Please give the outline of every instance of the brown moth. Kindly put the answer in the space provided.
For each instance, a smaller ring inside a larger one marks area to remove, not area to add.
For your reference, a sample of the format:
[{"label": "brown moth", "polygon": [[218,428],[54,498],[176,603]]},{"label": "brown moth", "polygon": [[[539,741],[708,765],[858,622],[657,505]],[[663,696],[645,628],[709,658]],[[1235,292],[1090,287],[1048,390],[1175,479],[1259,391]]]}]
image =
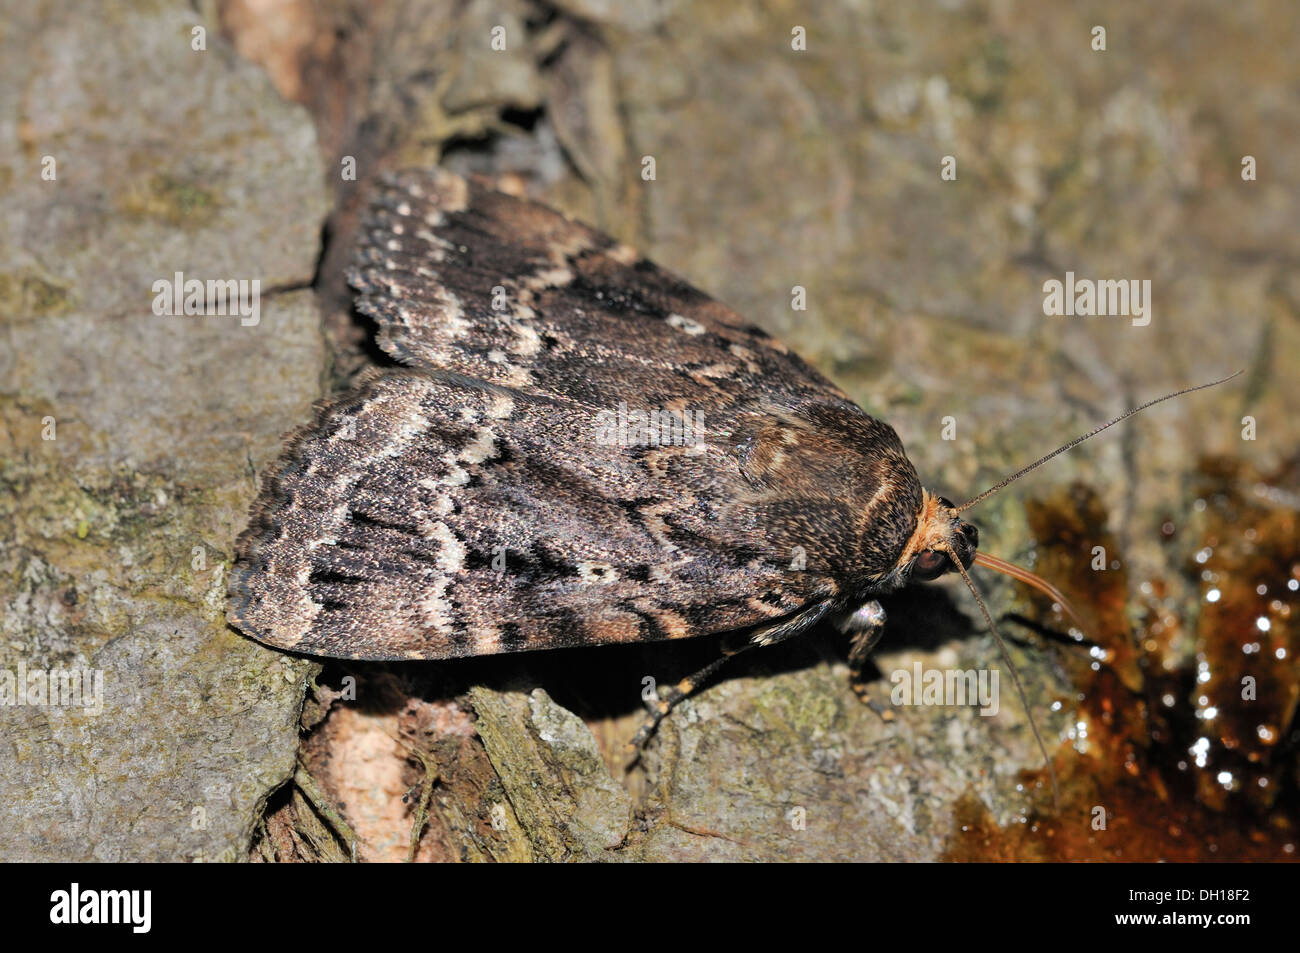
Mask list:
[{"label": "brown moth", "polygon": [[[231,576],[229,621],[244,633],[275,647],[316,655],[368,660],[440,659],[562,647],[685,638],[719,632],[738,633],[729,652],[785,640],[826,619],[853,637],[853,660],[864,660],[885,623],[877,595],[956,571],[976,595],[967,570],[976,563],[1026,580],[1065,605],[1059,593],[1035,575],[977,551],[978,531],[960,515],[997,489],[1139,408],[1069,443],[960,507],[924,489],[893,428],[868,415],[779,341],[621,243],[549,209],[441,171],[401,173],[384,181],[365,226],[349,280],[360,293],[356,307],[378,324],[378,344],[404,367],[368,373],[350,390],[319,405],[315,421],[293,434],[277,464],[266,475]],[[636,740],[642,743],[659,718],[721,664],[721,660],[667,693]]]}]

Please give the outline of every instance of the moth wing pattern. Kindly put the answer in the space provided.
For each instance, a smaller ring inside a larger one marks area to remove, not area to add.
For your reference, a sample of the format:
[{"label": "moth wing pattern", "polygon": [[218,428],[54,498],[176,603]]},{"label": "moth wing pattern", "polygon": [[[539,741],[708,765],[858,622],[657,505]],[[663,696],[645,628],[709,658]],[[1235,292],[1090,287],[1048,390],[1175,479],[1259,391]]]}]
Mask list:
[{"label": "moth wing pattern", "polygon": [[[868,416],[788,350],[711,299],[603,235],[547,209],[441,172],[401,174],[383,186],[350,278],[362,293],[357,307],[377,321],[381,346],[407,367],[367,373],[351,390],[318,406],[315,422],[297,431],[264,481],[232,573],[230,619],[237,628],[269,644],[319,655],[366,659],[435,659],[557,647],[679,638],[782,622],[809,608],[847,604],[894,565],[871,528],[906,524],[886,507],[918,508],[920,487],[892,428]],[[704,422],[690,443],[646,444],[606,439],[620,405],[698,412]]]},{"label": "moth wing pattern", "polygon": [[493,190],[483,182],[438,170],[397,173],[380,186],[363,230],[350,280],[360,293],[356,308],[378,323],[380,347],[403,364],[449,369],[489,383],[546,395],[557,394],[604,409],[634,391],[641,406],[722,408],[760,394],[790,402],[833,399],[853,407],[844,394],[783,344],[736,313],[614,239],[542,205]]},{"label": "moth wing pattern", "polygon": [[[763,559],[737,532],[710,529],[715,504],[708,500],[721,478],[705,454],[676,453],[652,460],[566,451],[575,434],[590,428],[590,413],[432,373],[371,374],[349,393],[320,407],[317,421],[292,439],[283,467],[267,477],[258,516],[241,542],[242,558],[232,580],[235,625],[274,645],[321,655],[364,658],[442,658],[574,645],[654,640],[743,627],[790,614],[809,601],[834,595],[834,583],[814,573],[789,573]],[[685,470],[694,469],[700,496],[684,495]]]}]

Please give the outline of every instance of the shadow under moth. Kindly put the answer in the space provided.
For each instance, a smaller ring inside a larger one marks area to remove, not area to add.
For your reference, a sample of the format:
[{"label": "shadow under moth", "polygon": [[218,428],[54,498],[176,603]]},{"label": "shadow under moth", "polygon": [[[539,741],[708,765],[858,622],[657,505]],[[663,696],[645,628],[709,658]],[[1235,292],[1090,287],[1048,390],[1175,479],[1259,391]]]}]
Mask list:
[{"label": "shadow under moth", "polygon": [[634,743],[641,745],[665,713],[740,649],[780,642],[826,620],[852,637],[851,661],[864,662],[885,624],[877,595],[956,571],[969,587],[995,636],[993,622],[967,571],[976,564],[1015,576],[1069,606],[1044,579],[977,551],[978,533],[960,514],[1026,472],[1159,398],[1062,447],[960,507],[924,489],[893,428],[866,413],[783,344],[627,246],[545,207],[435,169],[386,177],[365,220],[349,280],[359,293],[357,309],[378,324],[378,345],[403,367],[366,372],[351,390],[318,405],[315,422],[295,432],[264,480],[230,578],[230,623],[262,643],[306,654],[366,660],[439,659],[576,646],[676,639],[729,632],[724,658],[664,693]]}]

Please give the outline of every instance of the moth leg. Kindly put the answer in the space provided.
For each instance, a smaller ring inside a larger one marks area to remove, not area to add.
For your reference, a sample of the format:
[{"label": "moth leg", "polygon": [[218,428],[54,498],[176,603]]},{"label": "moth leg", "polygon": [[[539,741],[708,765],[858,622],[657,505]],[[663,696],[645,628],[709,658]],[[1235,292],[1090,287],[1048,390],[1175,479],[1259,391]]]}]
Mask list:
[{"label": "moth leg", "polygon": [[886,617],[885,611],[879,601],[873,600],[864,604],[852,613],[839,620],[838,626],[841,632],[852,637],[850,648],[849,663],[855,668],[860,668],[865,662],[883,634]]},{"label": "moth leg", "polygon": [[731,644],[724,643],[722,655],[705,667],[681,680],[661,695],[658,701],[647,701],[648,717],[628,745],[634,752],[639,753],[662,721],[676,705],[691,695],[710,679],[734,656],[754,646],[752,640]]},{"label": "moth leg", "polygon": [[821,602],[789,618],[762,626],[750,633],[749,640],[752,645],[765,646],[773,645],[805,632],[825,616],[832,606],[831,602]]},{"label": "moth leg", "polygon": [[886,615],[879,601],[873,600],[864,604],[851,614],[839,620],[839,628],[844,634],[851,635],[849,662],[852,673],[850,687],[859,700],[868,706],[885,721],[892,721],[894,717],[892,710],[880,706],[868,694],[869,680],[864,678],[863,669],[884,631]]},{"label": "moth leg", "polygon": [[629,744],[633,751],[639,753],[663,719],[680,702],[691,695],[716,674],[730,658],[754,647],[772,645],[805,631],[823,617],[830,608],[830,603],[822,602],[791,617],[740,634],[738,638],[725,640],[721,656],[695,673],[683,679],[662,694],[657,702],[648,702],[649,715]]}]

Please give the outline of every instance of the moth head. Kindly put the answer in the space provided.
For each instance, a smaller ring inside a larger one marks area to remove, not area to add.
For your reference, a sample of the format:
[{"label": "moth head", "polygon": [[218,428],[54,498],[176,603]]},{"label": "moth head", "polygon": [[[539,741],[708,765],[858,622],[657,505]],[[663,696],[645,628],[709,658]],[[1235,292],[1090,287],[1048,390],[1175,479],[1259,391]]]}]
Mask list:
[{"label": "moth head", "polygon": [[955,506],[951,501],[923,490],[921,507],[916,528],[900,556],[895,573],[898,584],[931,581],[951,572],[957,572],[964,577],[972,565],[978,565],[1015,578],[1049,596],[1082,629],[1084,625],[1076,611],[1055,586],[1031,571],[978,550],[979,534],[975,526],[961,518],[960,514],[964,507]]},{"label": "moth head", "polygon": [[917,525],[899,558],[898,568],[908,581],[930,581],[955,570],[954,559],[968,570],[976,559],[979,537],[978,529],[972,524],[961,519],[953,503],[947,499],[923,490],[921,511],[918,516]]}]

